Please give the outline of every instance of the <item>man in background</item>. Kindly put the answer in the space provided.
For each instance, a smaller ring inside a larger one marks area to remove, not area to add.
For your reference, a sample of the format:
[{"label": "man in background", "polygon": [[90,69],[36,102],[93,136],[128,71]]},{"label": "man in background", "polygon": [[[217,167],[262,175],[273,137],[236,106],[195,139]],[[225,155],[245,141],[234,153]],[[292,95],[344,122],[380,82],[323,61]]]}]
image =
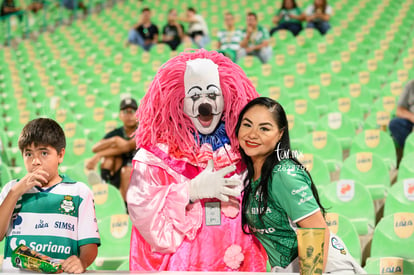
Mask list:
[{"label": "man in background", "polygon": [[[129,179],[132,169],[132,160],[136,152],[136,144],[133,136],[137,128],[138,123],[135,116],[136,110],[138,109],[137,102],[132,98],[124,98],[120,104],[120,108],[119,119],[123,122],[123,126],[115,129],[105,135],[103,139],[98,142],[93,146],[92,151],[96,154],[87,162],[86,167],[89,171],[88,176],[89,183],[93,185],[103,181],[111,184],[118,188],[125,201],[129,183]],[[101,160],[100,168],[101,172],[100,177],[95,170],[96,166]]]}]

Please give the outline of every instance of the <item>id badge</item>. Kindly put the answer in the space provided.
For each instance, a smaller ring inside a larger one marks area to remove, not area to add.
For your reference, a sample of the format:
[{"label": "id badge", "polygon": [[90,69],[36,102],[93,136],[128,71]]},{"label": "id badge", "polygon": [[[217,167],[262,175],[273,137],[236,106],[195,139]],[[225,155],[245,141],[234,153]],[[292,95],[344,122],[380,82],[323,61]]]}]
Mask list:
[{"label": "id badge", "polygon": [[205,222],[206,226],[214,226],[221,225],[221,203],[219,202],[206,202],[205,205]]}]

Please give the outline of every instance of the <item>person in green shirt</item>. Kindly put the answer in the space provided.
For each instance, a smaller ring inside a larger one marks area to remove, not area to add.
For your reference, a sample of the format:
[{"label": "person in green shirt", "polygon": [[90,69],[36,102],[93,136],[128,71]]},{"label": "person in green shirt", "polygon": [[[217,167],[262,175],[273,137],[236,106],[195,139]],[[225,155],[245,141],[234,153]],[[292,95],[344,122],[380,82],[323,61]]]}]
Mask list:
[{"label": "person in green shirt", "polygon": [[238,60],[243,57],[247,55],[251,55],[256,56],[260,59],[262,63],[268,63],[271,57],[272,53],[272,49],[269,42],[269,38],[270,39],[268,30],[264,27],[258,24],[258,19],[256,13],[250,11],[247,15],[246,21],[247,25],[245,30],[243,32],[243,39],[240,43],[240,49],[238,53]]},{"label": "person in green shirt", "polygon": [[295,0],[283,0],[281,7],[275,16],[274,16],[272,21],[275,26],[270,32],[270,37],[276,32],[280,30],[286,30],[290,31],[293,35],[297,36],[303,28],[301,23],[307,18],[297,5]]},{"label": "person in green shirt", "polygon": [[248,172],[244,182],[244,190],[242,204],[242,223],[244,232],[254,234],[266,250],[272,270],[276,272],[299,272],[298,245],[296,229],[300,227],[307,228],[326,228],[323,258],[325,274],[338,272],[347,274],[366,273],[352,257],[341,240],[330,232],[324,218],[324,209],[320,203],[317,190],[309,173],[295,157],[296,152],[291,151],[286,113],[281,105],[272,99],[265,97],[259,97],[248,103],[241,112],[235,130],[240,146],[241,156],[247,167]]}]

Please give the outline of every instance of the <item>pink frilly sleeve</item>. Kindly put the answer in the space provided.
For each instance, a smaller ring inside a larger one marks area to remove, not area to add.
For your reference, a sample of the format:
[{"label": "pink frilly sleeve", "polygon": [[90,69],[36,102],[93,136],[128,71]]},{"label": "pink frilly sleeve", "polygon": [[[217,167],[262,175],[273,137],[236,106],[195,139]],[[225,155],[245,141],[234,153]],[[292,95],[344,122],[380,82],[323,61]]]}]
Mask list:
[{"label": "pink frilly sleeve", "polygon": [[181,244],[184,238],[194,239],[202,223],[202,209],[200,203],[189,204],[188,185],[189,179],[177,173],[167,166],[158,158],[144,149],[140,149],[134,159],[133,170],[127,195],[128,209],[133,224],[138,230],[141,235],[151,247],[152,252],[167,253],[173,253]]}]

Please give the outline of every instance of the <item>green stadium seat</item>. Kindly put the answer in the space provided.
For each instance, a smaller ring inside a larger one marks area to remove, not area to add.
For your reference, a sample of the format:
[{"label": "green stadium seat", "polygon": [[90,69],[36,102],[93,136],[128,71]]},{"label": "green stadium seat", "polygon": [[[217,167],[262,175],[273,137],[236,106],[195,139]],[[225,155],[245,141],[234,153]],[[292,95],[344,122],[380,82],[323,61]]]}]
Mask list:
[{"label": "green stadium seat", "polygon": [[389,170],[384,160],[376,154],[369,152],[358,152],[350,156],[344,161],[340,174],[340,179],[347,179],[354,180],[363,184],[369,191],[374,201],[375,200],[382,199],[386,196],[388,189],[390,186],[390,179]]},{"label": "green stadium seat", "polygon": [[390,170],[396,167],[396,153],[394,144],[393,140],[388,133],[385,132],[378,129],[368,129],[370,130],[365,130],[357,135],[355,137],[352,142],[350,150],[350,155],[354,154],[358,152],[371,152],[376,154],[380,157],[386,162]]},{"label": "green stadium seat", "polygon": [[349,118],[342,113],[338,111],[336,112],[330,112],[320,118],[315,126],[315,130],[322,131],[326,131],[331,133],[340,142],[343,149],[349,149],[351,145],[352,140],[356,133],[356,129],[354,125]]},{"label": "green stadium seat", "polygon": [[290,141],[292,145],[296,145],[300,144],[303,138],[308,132],[305,122],[302,117],[297,116],[293,114],[287,114],[287,117],[289,129],[289,135]]},{"label": "green stadium seat", "polygon": [[320,115],[323,115],[327,113],[330,105],[331,105],[332,100],[331,96],[327,93],[325,89],[320,89],[322,88],[318,85],[312,85],[312,84],[307,86],[308,93],[307,94],[307,98],[308,100],[313,102],[318,111]]},{"label": "green stadium seat", "polygon": [[388,193],[386,199],[384,206],[384,214],[383,212],[384,217],[399,212],[408,212],[414,210],[414,178],[409,179],[405,179],[397,182],[393,184]]},{"label": "green stadium seat", "polygon": [[132,223],[127,214],[117,214],[111,215],[99,221],[98,220],[98,225],[101,241],[101,245],[98,250],[98,254],[94,262],[94,264],[97,270],[117,270],[119,266],[129,259],[130,241]]},{"label": "green stadium seat", "polygon": [[12,176],[9,168],[4,162],[3,164],[0,160],[0,188],[6,184],[10,181],[12,180]]},{"label": "green stadium seat", "polygon": [[321,158],[316,155],[312,154],[300,154],[298,158],[298,159],[306,168],[309,172],[315,185],[317,186],[318,190],[321,189],[330,184],[331,180],[330,179],[330,173],[327,165]]},{"label": "green stadium seat", "polygon": [[414,245],[414,239],[413,235],[414,231],[414,212],[402,212],[398,213],[395,213],[382,218],[376,226],[372,240],[370,257],[400,257],[406,259],[414,259],[414,253],[413,249]]},{"label": "green stadium seat", "polygon": [[299,117],[303,119],[308,131],[313,131],[319,118],[319,113],[315,105],[311,100],[305,99],[295,99],[287,104],[285,107],[285,110],[287,114],[293,114],[296,116],[294,117]]},{"label": "green stadium seat", "polygon": [[92,151],[92,143],[86,138],[85,137],[81,138],[77,138],[67,138],[67,144],[64,158],[65,162],[69,164],[72,163],[77,163],[80,161],[78,160],[86,159],[92,157],[94,153]]},{"label": "green stadium seat", "polygon": [[397,176],[398,180],[402,180],[414,177],[414,165],[413,167],[414,159],[414,153],[408,153],[410,154],[403,155],[403,156],[398,169],[398,174]]},{"label": "green stadium seat", "polygon": [[346,246],[349,252],[356,261],[361,265],[361,248],[358,233],[355,227],[349,219],[344,216],[337,213],[330,212],[332,213],[326,213],[325,218],[327,224],[330,230],[330,232],[340,237]]},{"label": "green stadium seat", "polygon": [[129,260],[130,259],[126,260],[120,264],[116,270],[119,271],[129,271]]},{"label": "green stadium seat", "polygon": [[389,112],[381,110],[375,110],[369,114],[365,120],[363,125],[363,129],[380,129],[384,131],[386,131],[388,127],[389,123],[391,119],[391,115]]},{"label": "green stadium seat", "polygon": [[333,172],[337,170],[341,167],[343,157],[342,152],[343,150],[341,145],[334,135],[326,131],[314,131],[304,136],[302,145],[300,149],[302,153],[310,153],[319,157],[327,164],[329,171]]},{"label": "green stadium seat", "polygon": [[409,259],[397,257],[370,257],[366,259],[366,263],[364,267],[365,271],[369,274],[414,274],[414,259]]},{"label": "green stadium seat", "polygon": [[372,103],[374,99],[373,95],[364,87],[358,82],[350,82],[345,88],[348,92],[349,93],[345,96],[350,96],[352,100],[352,102],[359,104],[362,110],[365,110],[364,113],[369,113],[371,108]]},{"label": "green stadium seat", "polygon": [[93,184],[92,189],[94,196],[96,215],[98,222],[106,217],[117,214],[126,214],[126,208],[125,203],[118,189],[114,186],[110,184],[103,183],[99,184]]},{"label": "green stadium seat", "polygon": [[[373,200],[367,188],[362,184],[352,180],[340,180],[325,187],[320,194],[321,203],[326,209],[328,213],[337,213],[348,218],[355,227],[358,235],[364,235],[371,234],[375,227],[375,212]],[[364,209],[364,211],[359,211],[360,209]]]},{"label": "green stadium seat", "polygon": [[405,141],[404,148],[404,155],[408,155],[409,154],[414,153],[414,133],[411,133],[407,138]]}]

